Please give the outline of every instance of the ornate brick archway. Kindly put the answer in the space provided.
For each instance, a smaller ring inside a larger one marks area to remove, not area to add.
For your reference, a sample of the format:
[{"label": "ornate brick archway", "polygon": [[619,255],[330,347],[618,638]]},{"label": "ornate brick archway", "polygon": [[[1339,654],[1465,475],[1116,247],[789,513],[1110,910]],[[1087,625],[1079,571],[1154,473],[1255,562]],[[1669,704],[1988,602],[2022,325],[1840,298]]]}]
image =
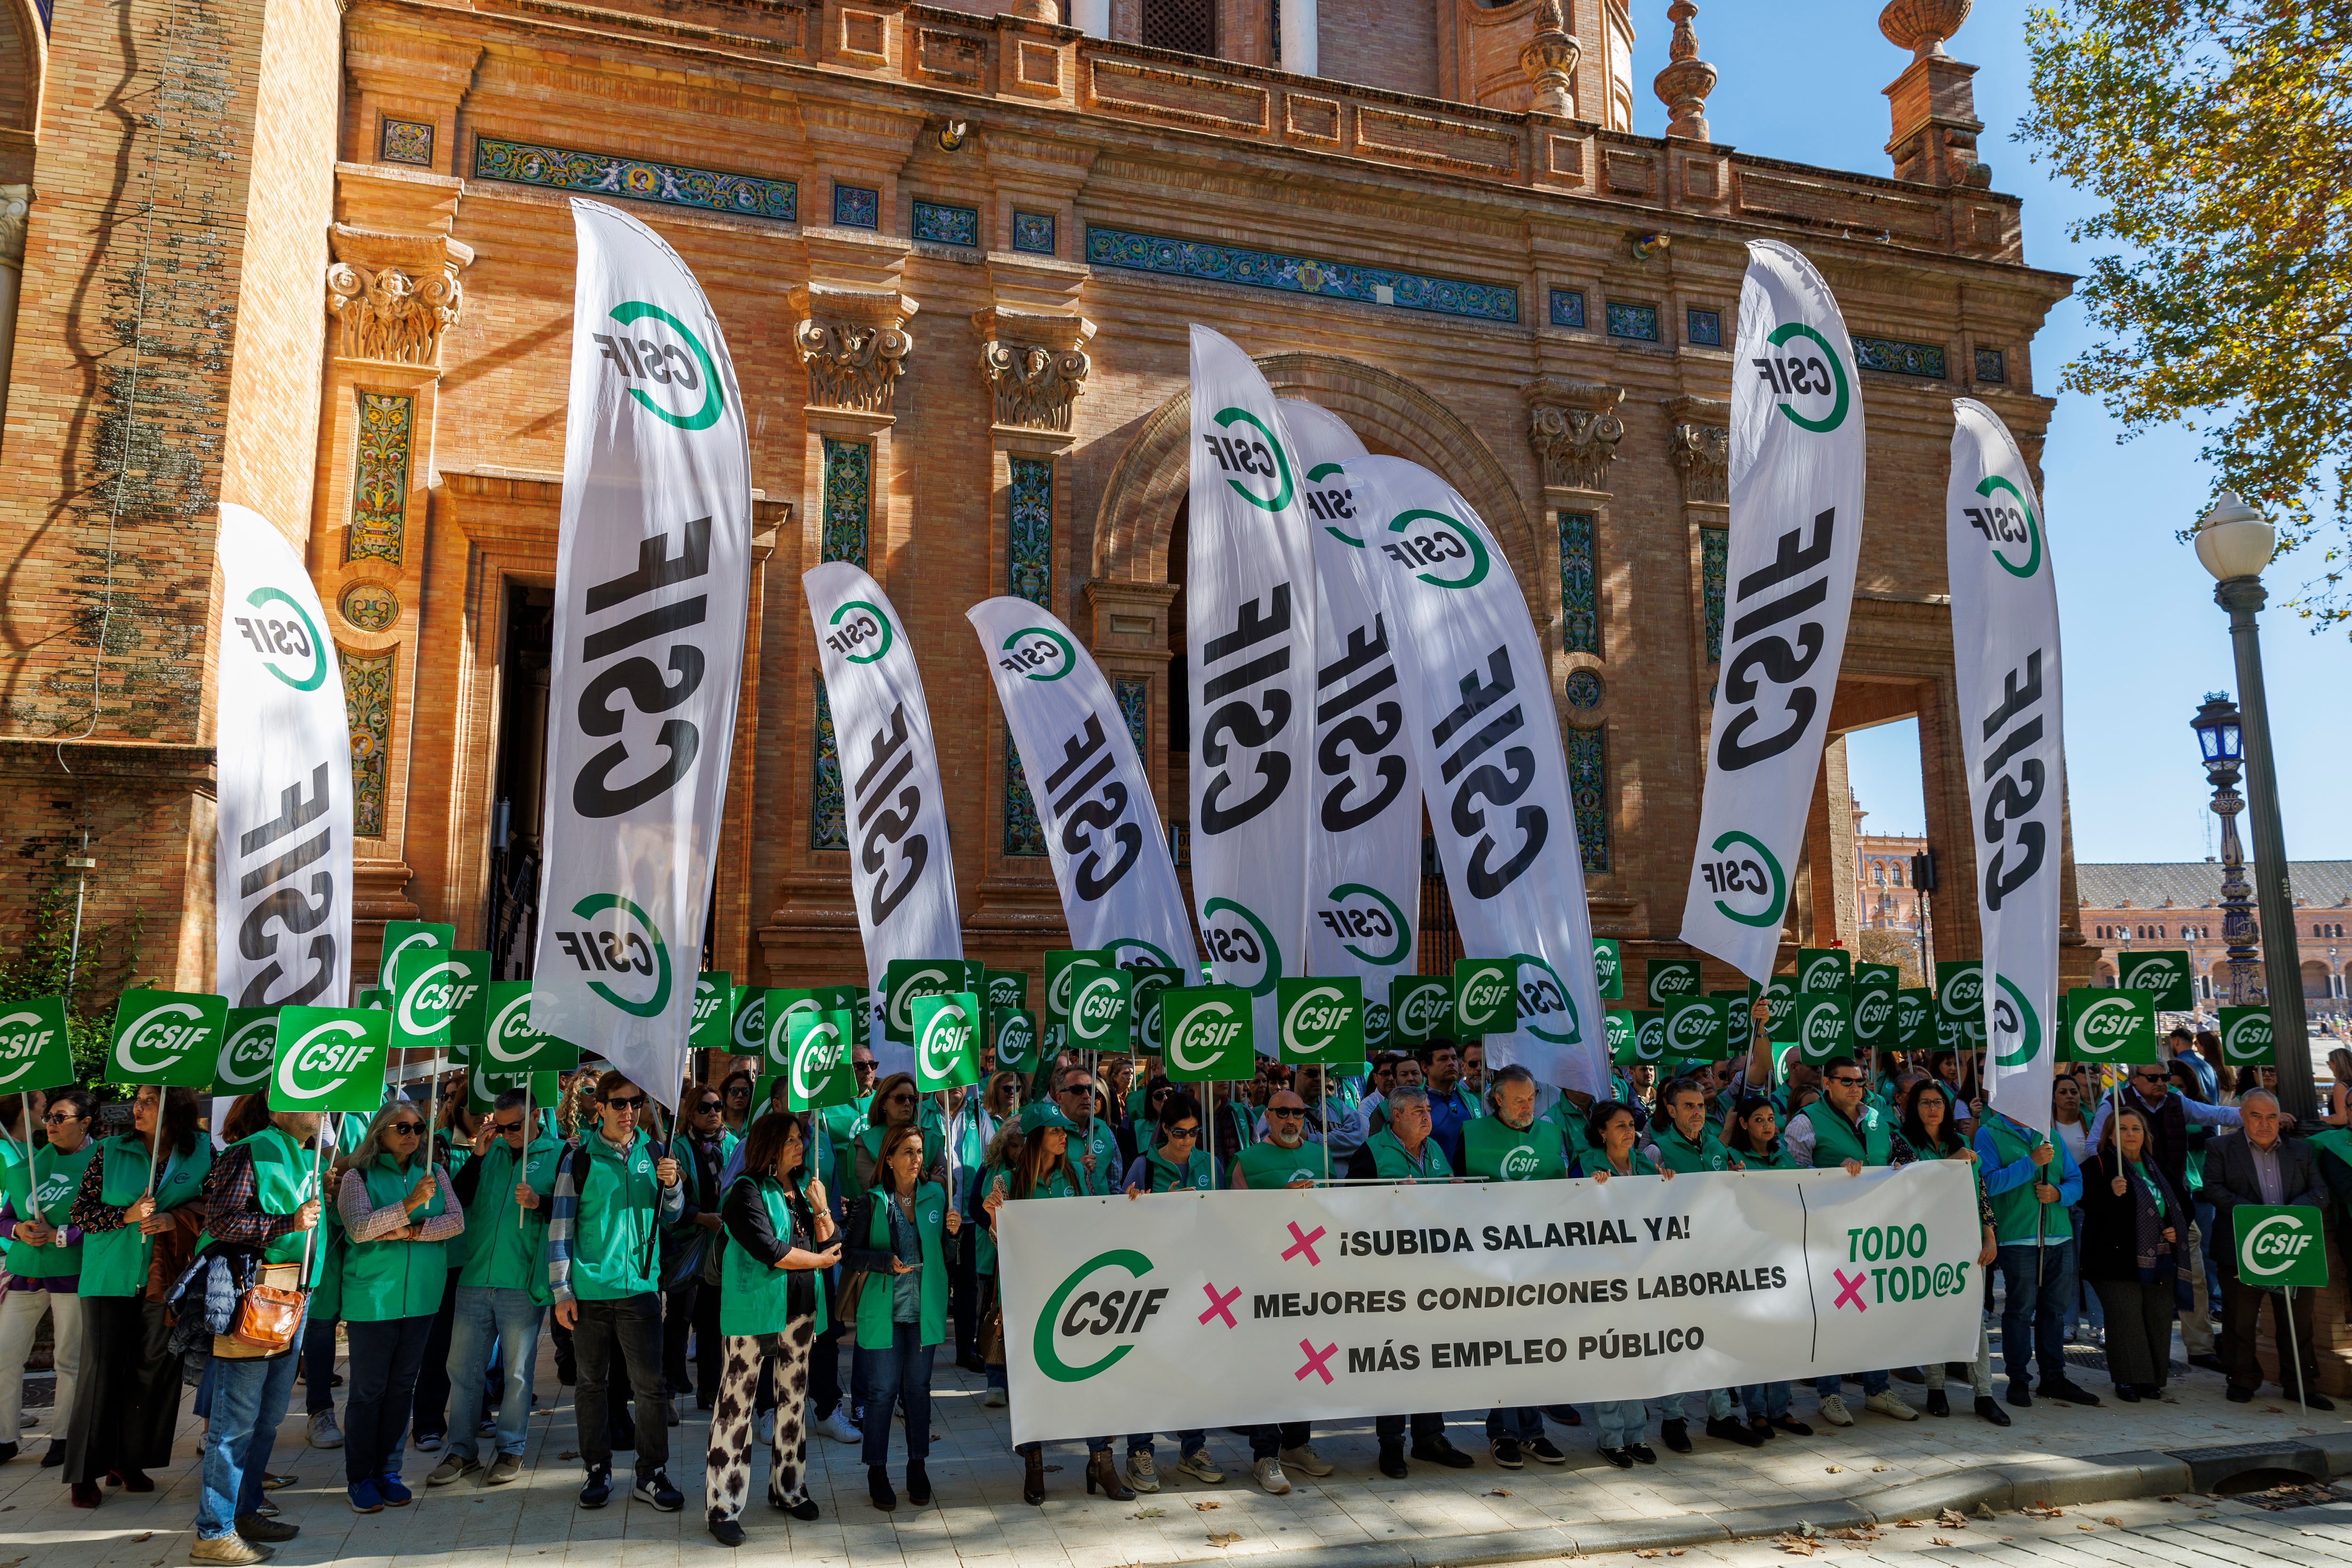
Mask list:
[{"label": "ornate brick archway", "polygon": [[[1276,395],[1303,396],[1343,418],[1371,446],[1418,462],[1451,484],[1469,501],[1501,542],[1522,583],[1532,581],[1543,560],[1534,529],[1509,476],[1484,440],[1447,407],[1410,381],[1380,367],[1336,355],[1302,352],[1267,355],[1255,362]],[[1173,516],[1189,486],[1190,397],[1188,390],[1170,398],[1143,420],[1105,487],[1095,523],[1091,576],[1114,584],[1165,584]]]}]

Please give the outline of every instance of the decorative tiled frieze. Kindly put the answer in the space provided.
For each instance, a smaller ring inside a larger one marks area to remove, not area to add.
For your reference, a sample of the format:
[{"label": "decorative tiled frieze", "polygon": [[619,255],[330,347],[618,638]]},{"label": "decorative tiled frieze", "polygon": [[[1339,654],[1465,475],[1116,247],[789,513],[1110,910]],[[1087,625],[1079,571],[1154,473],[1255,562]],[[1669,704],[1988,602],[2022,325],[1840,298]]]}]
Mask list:
[{"label": "decorative tiled frieze", "polygon": [[1864,369],[1923,379],[1940,380],[1946,378],[1946,350],[1942,346],[1855,335],[1852,340],[1857,364]]},{"label": "decorative tiled frieze", "polygon": [[1701,580],[1706,661],[1711,665],[1721,662],[1727,578],[1728,529],[1701,528],[1698,531],[1701,557]]},{"label": "decorative tiled frieze", "polygon": [[1624,340],[1654,342],[1662,340],[1658,309],[1654,306],[1610,300],[1605,303],[1606,332],[1610,337]]},{"label": "decorative tiled frieze", "polygon": [[324,276],[327,309],[338,324],[337,358],[436,369],[443,332],[460,318],[464,289],[457,274],[472,260],[471,247],[443,236],[389,233],[337,224],[329,230],[333,258]]},{"label": "decorative tiled frieze", "polygon": [[1580,723],[1598,711],[1604,691],[1604,685],[1599,674],[1591,669],[1579,669],[1570,673],[1564,682],[1564,695],[1570,707],[1571,721]]},{"label": "decorative tiled frieze", "polygon": [[1140,755],[1148,755],[1146,742],[1149,731],[1149,680],[1140,677],[1118,677],[1113,679],[1114,696],[1124,718],[1131,739]]},{"label": "decorative tiled frieze", "polygon": [[435,127],[431,124],[386,118],[381,123],[379,159],[383,162],[429,168],[433,163]]},{"label": "decorative tiled frieze", "polygon": [[1211,242],[1198,242],[1089,226],[1087,236],[1087,259],[1094,265],[1249,287],[1328,297],[1480,321],[1516,323],[1519,318],[1517,289],[1510,285],[1486,284],[1324,259],[1297,257]]},{"label": "decorative tiled frieze", "polygon": [[415,399],[407,395],[362,391],[357,393],[359,406],[355,440],[350,521],[345,537],[344,562],[373,557],[398,566],[404,560],[405,510],[414,439]]},{"label": "decorative tiled frieze", "polygon": [[875,189],[837,184],[834,188],[833,220],[835,226],[871,229],[878,227],[879,193]]},{"label": "decorative tiled frieze", "polygon": [[350,736],[353,805],[353,835],[358,837],[382,837],[385,831],[386,791],[389,733],[394,698],[394,676],[397,649],[388,649],[373,656],[337,649],[345,691]]},{"label": "decorative tiled frieze", "polygon": [[896,384],[915,345],[904,324],[918,310],[915,300],[899,294],[802,286],[788,291],[789,306],[801,317],[794,330],[793,343],[808,373],[809,405],[819,408],[886,415],[892,412]]},{"label": "decorative tiled frieze", "polygon": [[2004,352],[1999,349],[1979,347],[1974,352],[1975,377],[1979,383],[2004,384],[2006,380]]},{"label": "decorative tiled frieze", "polygon": [[1052,605],[1054,484],[1054,465],[1051,460],[1013,456],[1010,461],[1007,593],[1050,609]]},{"label": "decorative tiled frieze", "polygon": [[378,583],[360,581],[348,585],[339,598],[339,607],[344,619],[352,625],[368,632],[383,632],[398,619],[401,610],[399,600],[391,589]]},{"label": "decorative tiled frieze", "polygon": [[867,565],[872,500],[872,447],[870,443],[826,437],[822,441],[824,467],[824,514],[822,523],[821,561],[846,561],[864,570]]},{"label": "decorative tiled frieze", "polygon": [[1542,466],[1546,486],[1605,491],[1608,470],[1625,429],[1614,411],[1622,395],[1622,388],[1572,383],[1545,376],[1522,387],[1522,397],[1529,410],[1529,438]]},{"label": "decorative tiled frieze", "polygon": [[1009,726],[1004,732],[1004,823],[1003,853],[1009,858],[1045,857],[1049,852],[1042,824],[1024,773]]},{"label": "decorative tiled frieze", "polygon": [[975,208],[944,205],[917,200],[912,205],[912,237],[918,241],[968,247],[979,246],[979,214]]},{"label": "decorative tiled frieze", "polygon": [[657,204],[797,223],[797,182],[713,172],[689,166],[486,138],[476,139],[473,177],[556,190],[604,195]]},{"label": "decorative tiled frieze", "polygon": [[1583,870],[1588,873],[1606,872],[1610,868],[1609,819],[1605,754],[1605,728],[1570,728],[1564,731],[1571,803]]},{"label": "decorative tiled frieze", "polygon": [[1560,558],[1560,590],[1563,652],[1601,655],[1595,552],[1595,516],[1590,513],[1561,510],[1558,515]]},{"label": "decorative tiled frieze", "polygon": [[1016,210],[1013,216],[1012,247],[1014,251],[1052,256],[1057,245],[1057,215]]},{"label": "decorative tiled frieze", "polygon": [[849,847],[843,773],[834,721],[821,675],[814,681],[814,743],[812,749],[812,781],[810,843],[812,850],[845,850]]},{"label": "decorative tiled frieze", "polygon": [[1579,289],[1553,289],[1549,291],[1549,319],[1550,326],[1582,330],[1587,325],[1585,295]]},{"label": "decorative tiled frieze", "polygon": [[1685,342],[1692,346],[1721,347],[1723,343],[1721,313],[1717,310],[1691,308],[1686,310]]}]

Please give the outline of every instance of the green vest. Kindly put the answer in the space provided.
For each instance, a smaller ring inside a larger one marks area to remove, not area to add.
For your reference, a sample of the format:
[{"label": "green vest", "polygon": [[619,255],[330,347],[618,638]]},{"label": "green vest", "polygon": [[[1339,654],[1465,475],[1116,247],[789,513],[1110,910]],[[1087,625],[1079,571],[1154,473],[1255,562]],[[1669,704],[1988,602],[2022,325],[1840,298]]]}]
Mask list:
[{"label": "green vest", "polygon": [[[1066,1153],[1086,1195],[1106,1195],[1119,1190],[1124,1168],[1116,1132],[1102,1118],[1092,1119],[1086,1138],[1071,1135]],[[1090,1176],[1083,1161],[1090,1151],[1096,1158],[1096,1168]]]},{"label": "green vest", "polygon": [[1598,1170],[1612,1177],[1640,1175],[1656,1175],[1661,1173],[1658,1167],[1644,1157],[1637,1146],[1628,1151],[1629,1170],[1619,1172],[1608,1162],[1605,1152],[1596,1148],[1580,1163],[1580,1172],[1588,1177]]},{"label": "green vest", "polygon": [[619,1300],[659,1290],[658,1225],[661,1191],[655,1173],[649,1137],[639,1131],[625,1152],[617,1151],[593,1127],[584,1133],[576,1163],[579,1200],[569,1283],[575,1297],[587,1300]]},{"label": "green vest", "polygon": [[1216,1185],[1213,1157],[1197,1144],[1181,1169],[1167,1160],[1158,1148],[1147,1150],[1144,1158],[1150,1192],[1160,1194],[1175,1189],[1213,1191]]},{"label": "green vest", "polygon": [[1922,1160],[1960,1160],[1969,1164],[1971,1174],[1972,1184],[1980,1196],[1982,1189],[1982,1169],[1979,1162],[1967,1161],[1958,1153],[1947,1153],[1931,1146],[1914,1145],[1915,1153]]},{"label": "green vest", "polygon": [[541,1200],[539,1208],[526,1210],[514,1200],[518,1158],[503,1136],[496,1139],[482,1158],[473,1202],[467,1209],[466,1235],[471,1239],[457,1283],[467,1287],[526,1290],[534,1302],[545,1307],[553,1300],[548,1284],[547,1237],[552,1190],[563,1143],[550,1135],[531,1142],[521,1163],[530,1185]]},{"label": "green vest", "polygon": [[1651,1124],[1652,1141],[1658,1164],[1680,1173],[1727,1171],[1730,1167],[1730,1154],[1711,1126],[1703,1126],[1699,1140],[1695,1142],[1683,1135],[1670,1119]]},{"label": "green vest", "polygon": [[[2045,1173],[2052,1187],[2060,1185],[2063,1148],[2053,1145],[2056,1150],[2048,1166],[2037,1168],[2034,1180],[1990,1195],[1997,1245],[2032,1244],[2038,1237],[2046,1243],[2071,1238],[2071,1210],[2063,1203],[2042,1204],[2034,1197],[2032,1187]],[[2032,1149],[2045,1139],[2019,1127],[2007,1118],[1988,1113],[1985,1123],[1994,1144],[1996,1167],[2005,1167],[2027,1157]]]},{"label": "green vest", "polygon": [[1534,1122],[1524,1131],[1511,1129],[1499,1117],[1488,1115],[1465,1122],[1462,1128],[1465,1174],[1483,1180],[1542,1180],[1565,1178],[1569,1171],[1555,1123]]},{"label": "green vest", "polygon": [[[348,1321],[371,1323],[431,1316],[437,1312],[449,1268],[444,1243],[384,1238],[363,1241],[347,1239],[342,1272],[341,1315]],[[372,1208],[380,1209],[399,1204],[415,1187],[420,1170],[432,1179],[431,1197],[405,1223],[418,1226],[446,1211],[439,1176],[431,1164],[404,1170],[387,1154],[380,1154],[362,1173]]]},{"label": "green vest", "polygon": [[[945,1341],[948,1290],[948,1270],[942,1244],[943,1222],[947,1203],[944,1188],[937,1183],[921,1183],[916,1189],[913,1209],[922,1260],[919,1275],[919,1343],[928,1348]],[[894,1339],[893,1308],[895,1277],[886,1271],[868,1274],[857,1305],[856,1344],[861,1350],[887,1350]],[[886,1253],[892,1249],[888,1206],[897,1201],[878,1187],[868,1191],[874,1204],[866,1246]]]},{"label": "green vest", "polygon": [[1544,1119],[1559,1126],[1564,1134],[1570,1164],[1573,1164],[1591,1148],[1588,1113],[1579,1109],[1564,1093],[1544,1114]]},{"label": "green vest", "polygon": [[853,1100],[822,1110],[814,1113],[830,1136],[837,1158],[846,1156],[853,1142],[866,1126],[872,1100],[871,1091]]},{"label": "green vest", "polygon": [[[153,1243],[134,1223],[115,1229],[86,1235],[78,1294],[86,1297],[134,1297],[143,1292]],[[127,1207],[145,1193],[151,1155],[135,1134],[109,1138],[100,1142],[101,1177],[100,1201],[111,1206]],[[157,1174],[156,1207],[159,1214],[199,1198],[214,1155],[209,1141],[199,1131],[190,1153],[166,1155]]]},{"label": "green vest", "polygon": [[[741,1247],[730,1242],[722,1252],[719,1319],[720,1332],[729,1337],[783,1332],[789,1322],[789,1289],[796,1271],[754,1263]],[[757,1177],[740,1175],[737,1184],[752,1183],[767,1212],[772,1233],[780,1238],[792,1238],[794,1230],[787,1189],[772,1176]],[[815,1307],[812,1332],[821,1334],[829,1327],[822,1271],[811,1273],[815,1286]]]},{"label": "green vest", "polygon": [[1784,1139],[1775,1138],[1771,1152],[1767,1155],[1751,1151],[1737,1155],[1748,1170],[1765,1169],[1782,1170],[1797,1168],[1792,1152],[1789,1149]]},{"label": "green vest", "polygon": [[[857,1133],[853,1145],[856,1156],[846,1170],[853,1180],[860,1164],[865,1166],[875,1182],[881,1180],[879,1160],[882,1142],[889,1129],[875,1126],[866,1128]],[[944,1132],[919,1124],[922,1139],[922,1171],[929,1171],[940,1159],[944,1142]]]},{"label": "green vest", "polygon": [[1411,1179],[1418,1181],[1442,1180],[1453,1174],[1442,1146],[1433,1133],[1423,1141],[1419,1160],[1409,1154],[1392,1131],[1383,1131],[1371,1134],[1365,1146],[1370,1151],[1377,1176],[1391,1180]]},{"label": "green vest", "polygon": [[1324,1150],[1318,1145],[1304,1142],[1297,1149],[1286,1149],[1270,1140],[1252,1144],[1242,1151],[1234,1163],[1249,1190],[1279,1190],[1302,1178],[1318,1182],[1324,1175]]},{"label": "green vest", "polygon": [[1865,1167],[1884,1167],[1891,1162],[1891,1122],[1885,1114],[1865,1101],[1858,1110],[1858,1125],[1849,1123],[1824,1098],[1807,1106],[1797,1114],[1810,1123],[1816,1134],[1811,1163],[1814,1168],[1837,1167],[1851,1158]]},{"label": "green vest", "polygon": [[[61,1234],[68,1226],[69,1211],[86,1167],[95,1153],[100,1141],[87,1138],[72,1154],[59,1154],[52,1145],[44,1144],[35,1152],[29,1170],[37,1173],[39,1219]],[[11,1240],[5,1252],[6,1272],[23,1278],[47,1279],[74,1277],[82,1264],[82,1246],[59,1247],[53,1242],[38,1247]],[[26,1164],[21,1160],[0,1172],[0,1182],[19,1219],[35,1219],[30,1202],[33,1193]]]},{"label": "green vest", "polygon": [[[317,1152],[298,1142],[273,1123],[231,1147],[247,1150],[255,1173],[257,1203],[263,1213],[279,1216],[291,1215],[320,1194],[320,1173]],[[282,1235],[264,1247],[259,1256],[265,1264],[301,1263],[310,1234],[297,1230]],[[310,1278],[299,1282],[306,1287],[317,1288],[327,1266],[327,1237],[321,1236],[320,1247],[308,1248],[310,1258]],[[199,1250],[215,1243],[208,1231],[199,1236]],[[331,1221],[335,1205],[324,1203],[321,1212]],[[321,1311],[314,1301],[313,1312]]]}]

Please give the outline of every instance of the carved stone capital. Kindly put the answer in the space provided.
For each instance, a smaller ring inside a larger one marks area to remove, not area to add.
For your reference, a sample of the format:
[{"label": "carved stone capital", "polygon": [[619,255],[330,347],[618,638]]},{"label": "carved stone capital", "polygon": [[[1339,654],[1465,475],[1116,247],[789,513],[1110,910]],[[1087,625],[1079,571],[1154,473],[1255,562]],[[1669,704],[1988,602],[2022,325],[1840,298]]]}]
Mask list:
[{"label": "carved stone capital", "polygon": [[1663,404],[1670,420],[1669,460],[1681,477],[1685,504],[1727,505],[1728,443],[1728,405],[1725,401],[1695,397],[1668,399]]},{"label": "carved stone capital", "polygon": [[1542,466],[1545,487],[1606,491],[1607,473],[1625,430],[1615,411],[1623,395],[1620,387],[1574,383],[1546,376],[1521,387],[1521,395],[1530,413],[1529,438]]},{"label": "carved stone capital", "polygon": [[787,300],[798,319],[793,342],[807,371],[810,406],[891,416],[897,382],[915,344],[904,325],[919,310],[916,300],[894,291],[867,291],[812,285],[790,289]]},{"label": "carved stone capital", "polygon": [[28,184],[0,184],[0,264],[21,269],[25,250],[32,190]]},{"label": "carved stone capital", "polygon": [[339,326],[336,358],[437,370],[442,333],[459,320],[464,297],[459,273],[474,259],[470,247],[446,236],[395,233],[337,224],[331,227],[331,261],[324,277],[327,309]]},{"label": "carved stone capital", "polygon": [[1065,433],[1070,432],[1075,400],[1082,392],[1092,364],[1083,347],[1096,335],[1096,325],[1082,316],[1027,312],[999,306],[974,312],[972,320],[983,336],[980,367],[993,394],[993,423],[996,426]]}]

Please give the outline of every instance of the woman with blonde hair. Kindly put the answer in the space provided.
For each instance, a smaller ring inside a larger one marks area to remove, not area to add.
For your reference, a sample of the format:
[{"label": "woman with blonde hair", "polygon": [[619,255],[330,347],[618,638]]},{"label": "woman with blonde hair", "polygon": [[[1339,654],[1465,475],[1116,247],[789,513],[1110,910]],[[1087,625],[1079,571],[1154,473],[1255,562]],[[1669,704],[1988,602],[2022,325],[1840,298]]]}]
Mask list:
[{"label": "woman with blonde hair", "polygon": [[411,1501],[412,1494],[400,1480],[399,1468],[419,1369],[446,1282],[446,1243],[463,1233],[465,1215],[446,1171],[433,1161],[425,1114],[415,1103],[401,1098],[379,1110],[359,1144],[335,1161],[336,1211],[348,1242],[342,1263],[341,1308],[350,1350],[344,1447],[348,1495],[354,1512],[371,1513]]}]

